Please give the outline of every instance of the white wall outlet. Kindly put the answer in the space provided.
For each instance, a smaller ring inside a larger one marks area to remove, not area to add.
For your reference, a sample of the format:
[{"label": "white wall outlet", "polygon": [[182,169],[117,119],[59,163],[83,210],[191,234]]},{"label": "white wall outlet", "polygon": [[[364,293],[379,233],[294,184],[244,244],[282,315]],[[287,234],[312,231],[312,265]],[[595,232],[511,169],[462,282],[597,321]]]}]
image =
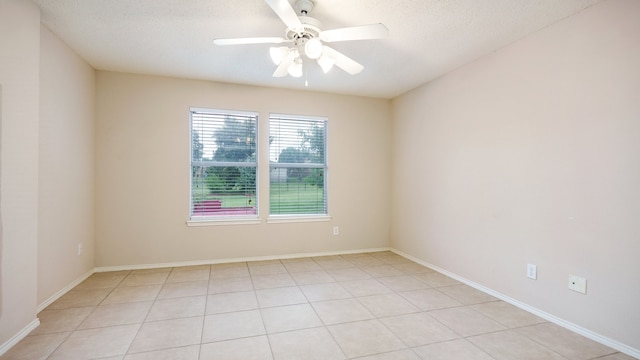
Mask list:
[{"label": "white wall outlet", "polygon": [[333,235],[335,236],[339,235],[339,228],[338,226],[334,226],[333,229]]},{"label": "white wall outlet", "polygon": [[83,251],[83,247],[82,243],[78,243],[77,250],[77,252],[78,256],[82,255]]},{"label": "white wall outlet", "polygon": [[574,291],[584,294],[586,294],[586,279],[578,276],[573,275],[569,275],[568,288]]},{"label": "white wall outlet", "polygon": [[527,264],[527,276],[528,278],[536,280],[537,278],[537,266],[533,264]]}]

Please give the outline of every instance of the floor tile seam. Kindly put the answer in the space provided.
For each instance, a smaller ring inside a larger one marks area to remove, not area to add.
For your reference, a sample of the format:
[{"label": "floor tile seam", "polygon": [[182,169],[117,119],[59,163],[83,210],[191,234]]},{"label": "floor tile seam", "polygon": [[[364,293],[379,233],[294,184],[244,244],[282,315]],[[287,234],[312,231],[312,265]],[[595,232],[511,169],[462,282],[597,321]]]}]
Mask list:
[{"label": "floor tile seam", "polygon": [[[233,294],[244,293],[248,293],[252,292],[255,293],[260,290],[267,290],[272,288],[264,288],[266,289],[261,289],[243,290],[233,291],[218,293],[212,293],[204,294],[208,297],[211,296],[222,295]],[[283,287],[279,287],[277,288],[281,288]]]},{"label": "floor tile seam", "polygon": [[331,284],[335,284],[348,293],[348,292],[339,282],[335,281],[335,282],[322,283],[312,284],[298,285],[298,286],[303,293],[304,293],[303,287],[307,287],[308,288],[314,286],[324,285]]},{"label": "floor tile seam", "polygon": [[[541,318],[539,318],[541,322],[534,323],[523,325],[511,326],[488,314],[486,314],[480,311],[473,308],[473,306],[478,305],[480,305],[492,302],[499,302],[503,301],[498,299],[497,301],[492,301],[484,303],[465,305],[478,312],[498,323],[503,326],[504,326],[508,329],[512,329],[515,330],[533,326],[537,325],[546,324],[550,323],[550,322]],[[527,314],[533,315],[531,313],[527,312]]]},{"label": "floor tile seam", "polygon": [[258,305],[257,307],[248,308],[244,309],[240,309],[229,311],[220,312],[212,313],[207,313],[207,311],[205,308],[205,313],[204,315],[205,317],[210,316],[221,315],[237,313],[242,312],[254,311],[258,311],[261,309]]},{"label": "floor tile seam", "polygon": [[242,276],[234,276],[216,277],[212,277],[210,274],[209,278],[209,282],[216,280],[223,280],[238,279],[242,279],[247,278],[251,279],[251,277],[250,275]]},{"label": "floor tile seam", "polygon": [[120,286],[124,280],[125,279],[131,274],[131,270],[128,271],[126,275],[122,277],[118,283],[113,286],[114,289]]},{"label": "floor tile seam", "polygon": [[463,340],[471,346],[480,351],[490,358],[491,359],[498,360],[500,359],[497,359],[482,348],[476,345],[470,341],[465,337],[459,337],[459,338],[441,341],[437,341],[425,345],[421,345],[415,346],[411,348],[421,360],[423,358],[419,355],[418,355],[415,349],[423,347],[426,347],[438,344],[443,344],[448,342],[457,341]]},{"label": "floor tile seam", "polygon": [[340,350],[345,359],[348,359],[346,353],[340,344],[335,338],[329,329],[324,325],[317,326],[308,328],[292,330],[283,331],[278,333],[265,334],[269,343],[269,347],[271,350],[271,355],[272,359],[276,358],[273,352],[273,347],[271,343],[271,335],[277,335],[296,332],[299,331],[314,329],[318,329],[322,328],[327,332],[333,341]]},{"label": "floor tile seam", "polygon": [[[49,359],[71,336],[75,331],[68,331],[68,333],[66,337],[52,350],[45,356],[45,359]],[[43,335],[50,335],[48,334],[40,334]],[[28,338],[30,336],[28,336],[24,338]],[[39,336],[37,335],[32,335],[35,336]],[[65,332],[60,332],[63,333]]]},{"label": "floor tile seam", "polygon": [[[547,349],[559,355],[565,359],[570,359],[562,354],[546,345],[532,337],[518,330],[528,327],[532,327],[542,325],[540,324],[533,324],[526,326],[520,327],[516,329],[513,329],[516,333]],[[607,346],[613,353],[606,354],[600,357],[608,356],[617,352],[618,351]],[[571,334],[576,335],[580,337],[584,337],[583,336],[571,331],[570,332]],[[595,358],[589,358],[584,360],[591,360],[599,358],[597,357]],[[551,324],[553,323],[547,322],[545,322]],[[560,325],[555,325],[558,326]],[[589,338],[584,338],[587,339]]]},{"label": "floor tile seam", "polygon": [[121,326],[126,326],[133,325],[142,324],[145,322],[143,321],[134,321],[136,322],[131,322],[118,324],[110,325],[96,326],[85,328],[78,328],[75,330],[72,332],[76,332],[88,330],[103,329],[116,327]]},{"label": "floor tile seam", "polygon": [[282,273],[263,275],[249,275],[253,283],[254,280],[258,280],[261,278],[276,276],[279,276],[286,275],[292,279],[293,281],[293,277],[287,272],[283,273]]},{"label": "floor tile seam", "polygon": [[[325,325],[323,326],[325,330],[329,335],[336,345],[340,350],[345,359],[349,359],[350,358],[347,354],[346,350],[343,347],[330,329],[329,326]],[[323,322],[324,324],[324,322],[320,317],[321,322]]]},{"label": "floor tile seam", "polygon": [[163,300],[180,299],[185,298],[203,296],[214,295],[216,294],[208,294],[206,293],[202,294],[182,295],[167,297],[160,297],[160,293],[161,293],[162,289],[161,290],[156,300],[160,301]]},{"label": "floor tile seam", "polygon": [[[139,333],[140,329],[138,331],[135,336],[134,336],[125,353],[121,355],[115,355],[118,356],[123,356],[123,358],[129,355],[136,355],[146,353],[150,353],[158,351],[166,351],[172,349],[180,348],[184,348],[192,346],[201,346],[202,342],[202,338],[196,343],[183,345],[174,347],[163,347],[150,350],[141,351],[137,352],[130,352],[131,348],[137,337]],[[200,351],[198,351],[198,358],[200,355]],[[90,359],[93,360],[99,360],[100,358],[96,359]],[[204,323],[203,326],[204,328]]]},{"label": "floor tile seam", "polygon": [[468,303],[463,303],[457,298],[453,296],[448,294],[440,289],[451,287],[461,286],[460,285],[469,287],[467,286],[469,285],[462,284],[459,284],[455,285],[447,285],[438,287],[433,289],[437,290],[441,293],[463,304],[464,305],[476,305],[502,301],[502,300],[499,299],[487,294],[484,292],[471,288],[472,289],[477,291],[481,293],[492,297],[492,299],[490,300]]},{"label": "floor tile seam", "polygon": [[112,305],[118,305],[135,303],[148,302],[155,302],[156,298],[152,298],[154,299],[139,299],[127,301],[111,302],[111,303],[96,305],[96,307],[100,307]]},{"label": "floor tile seam", "polygon": [[301,283],[297,282],[294,278],[294,282],[296,282],[296,285],[299,286],[316,285],[334,283],[338,283],[338,281],[332,279],[331,281],[316,282],[310,283]]},{"label": "floor tile seam", "polygon": [[[342,324],[352,323],[361,321],[365,321],[372,320],[376,319],[375,315],[359,302],[358,303],[365,308],[370,315],[371,313],[372,318],[367,319],[363,319],[350,321],[340,322],[333,324],[327,324],[322,318],[315,307],[312,305],[315,304],[323,302],[332,301],[334,300],[327,300],[323,301],[309,302],[309,305],[313,311],[320,320],[324,326],[328,328],[330,326]],[[346,300],[344,299],[336,299],[339,300]]]},{"label": "floor tile seam", "polygon": [[158,285],[163,286],[167,283],[165,282],[160,283],[152,282],[154,283],[149,283],[130,285],[121,285],[113,289],[118,289],[136,287],[151,286]]},{"label": "floor tile seam", "polygon": [[[325,320],[321,317],[317,310],[313,305],[313,303],[309,302],[309,306],[310,306],[312,310],[323,325],[326,329],[327,328],[326,330],[330,332],[328,328],[331,325],[326,324]],[[342,348],[341,349],[345,355],[346,357],[346,354]],[[335,342],[335,339],[334,340]]]},{"label": "floor tile seam", "polygon": [[200,346],[210,344],[219,343],[244,339],[249,339],[263,336],[268,337],[269,335],[266,331],[266,330],[262,333],[254,334],[228,338],[226,338],[210,341],[205,341],[204,338],[204,331],[199,344],[202,345]]},{"label": "floor tile seam", "polygon": [[120,282],[118,287],[130,287],[137,286],[158,285],[164,285],[166,282],[171,272],[167,272],[166,275],[160,283],[159,281],[161,280],[153,280],[148,283],[144,282],[142,284],[126,285],[122,285],[129,276],[141,276],[148,275],[163,274],[165,273],[161,273],[139,274],[133,274],[131,273],[128,275]]},{"label": "floor tile seam", "polygon": [[401,342],[405,347],[406,349],[411,348],[413,347],[409,345],[394,332],[385,322],[379,319],[375,319],[383,326]]},{"label": "floor tile seam", "polygon": [[458,305],[446,306],[446,307],[430,309],[426,310],[421,308],[421,306],[415,303],[409,298],[404,294],[406,293],[423,290],[436,290],[432,288],[426,288],[428,289],[423,289],[406,291],[402,291],[394,292],[395,293],[413,305],[417,307],[423,311],[434,311],[447,309],[451,308],[455,308],[469,306],[467,305],[461,304],[456,300],[452,298],[447,295],[440,292],[440,294],[442,294],[450,298],[456,302],[458,303]]},{"label": "floor tile seam", "polygon": [[[30,333],[26,336],[24,337],[27,338],[32,338],[44,336],[59,334],[67,333],[71,333],[76,331],[75,328],[74,330],[56,331],[52,331],[44,333],[35,333],[37,334]],[[77,329],[80,330],[85,330],[83,329]],[[0,357],[1,360],[3,358],[1,357]]]},{"label": "floor tile seam", "polygon": [[163,283],[163,285],[172,284],[177,284],[193,282],[207,281],[208,283],[210,280],[210,278],[208,276],[206,279],[192,280],[173,281],[171,281],[168,280]]},{"label": "floor tile seam", "polygon": [[[373,318],[380,320],[381,318],[385,318],[393,316],[398,316],[403,315],[405,314],[396,315],[392,315],[385,317],[380,317],[373,313],[373,311],[368,308],[360,299],[361,298],[365,297],[367,296],[363,296],[359,297],[355,297],[353,298],[370,313],[375,317]],[[379,294],[377,295],[369,295],[371,296],[386,295],[384,294]],[[420,312],[420,310],[416,305],[416,307]],[[392,294],[395,294],[395,292],[392,292]]]},{"label": "floor tile seam", "polygon": [[[272,346],[270,337],[266,334],[262,336],[264,336],[266,337],[268,346],[269,346],[269,351],[271,355],[271,359],[275,359],[275,355],[273,351],[273,346]],[[265,330],[266,332],[266,329]]]},{"label": "floor tile seam", "polygon": [[[209,292],[211,288],[211,275],[212,267],[210,266],[209,276],[209,280],[207,282],[207,287],[205,297],[204,317],[205,315],[206,317],[209,301]],[[204,329],[204,319],[203,322],[203,326],[201,330],[201,338],[202,340]],[[199,357],[200,355],[200,351],[198,355]],[[252,286],[253,288],[253,283]]]},{"label": "floor tile seam", "polygon": [[[149,313],[150,315],[152,309],[155,302],[152,305],[148,311],[143,322],[144,323],[149,323],[158,321],[171,320],[186,318],[196,317],[201,316],[205,316],[206,312],[206,296],[205,299],[205,305],[202,314],[195,315],[179,316],[167,318],[155,319],[149,319]],[[175,300],[173,299],[160,299],[157,301],[170,300]]]},{"label": "floor tile seam", "polygon": [[464,339],[467,340],[477,347],[484,351],[485,350],[471,341],[472,338],[480,337],[482,336],[504,332],[515,332],[519,335],[529,340],[554,354],[558,355],[561,359],[570,360],[561,354],[546,346],[517,331],[515,329],[511,329],[507,328],[507,329],[485,332],[487,333],[476,334],[465,336]]},{"label": "floor tile seam", "polygon": [[[151,312],[151,310],[154,306],[158,300],[161,292],[164,285],[162,285],[152,300],[146,300],[148,301],[152,301],[151,305],[147,311],[143,319],[143,324],[147,322],[148,317]],[[206,307],[206,302],[205,305]],[[136,335],[137,337],[137,332]]]},{"label": "floor tile seam", "polygon": [[[134,355],[147,354],[152,353],[158,351],[163,351],[175,349],[183,349],[195,346],[198,346],[198,357],[200,354],[200,348],[201,344],[193,344],[189,345],[184,345],[166,348],[161,349],[147,350],[139,352],[131,353],[127,350],[126,354],[120,355],[114,355],[117,356],[123,356],[123,358],[129,355]],[[98,358],[94,360],[98,360],[103,358]],[[106,357],[109,358],[111,357]]]},{"label": "floor tile seam", "polygon": [[[107,305],[109,304],[104,304],[104,303],[109,296],[117,289],[120,287],[112,287],[107,293],[95,306]],[[120,285],[124,279],[119,283]]]},{"label": "floor tile seam", "polygon": [[[414,311],[413,311],[396,314],[390,315],[385,315],[379,316],[375,315],[377,320],[378,318],[379,320],[386,319],[401,316],[415,314],[425,313],[425,311],[418,309]],[[372,311],[367,308],[370,312]],[[362,305],[366,307],[364,304]]]},{"label": "floor tile seam", "polygon": [[[282,334],[291,333],[298,331],[305,330],[321,328],[326,328],[327,326],[323,323],[320,325],[315,325],[292,329],[280,331],[268,331],[265,324],[265,334],[268,335]],[[318,319],[321,321],[320,317]]]},{"label": "floor tile seam", "polygon": [[327,324],[320,317],[320,319],[323,323],[325,327],[329,327],[341,325],[356,323],[360,322],[373,321],[377,321],[381,323],[382,323],[382,321],[376,317],[374,316],[370,318],[369,318],[345,321],[342,321],[337,323]]},{"label": "floor tile seam", "polygon": [[[462,340],[466,341],[467,343],[480,351],[481,351],[490,358],[496,360],[500,360],[490,354],[484,349],[479,346],[468,340],[468,338],[476,336],[482,336],[480,335],[472,335],[474,336],[461,337],[456,339],[441,341],[437,341],[430,344],[425,345],[415,346],[414,349],[419,347],[428,346],[436,344],[442,344],[448,342]],[[422,358],[419,354],[418,357]]]},{"label": "floor tile seam", "polygon": [[[213,264],[203,264],[201,265],[195,265],[177,266],[171,267],[171,273],[175,272],[192,271],[199,271],[206,270],[210,272],[212,267],[211,265]],[[199,269],[187,269],[185,268],[196,267]]]},{"label": "floor tile seam", "polygon": [[430,284],[427,280],[421,279],[418,275],[414,275],[414,276],[417,280],[422,282],[431,288],[440,288],[445,287],[459,285],[463,283],[445,284]]},{"label": "floor tile seam", "polygon": [[[134,335],[129,342],[127,348],[123,354],[118,354],[113,356],[121,356],[124,358],[127,354],[131,346],[135,340],[139,333],[141,328],[142,328],[142,323],[135,323],[137,324],[116,325],[98,328],[90,329],[85,329],[74,331],[73,333],[80,331],[99,329],[104,329],[112,327],[123,326],[134,325],[138,325],[138,327]],[[52,354],[53,356],[53,351],[49,356],[48,359]],[[64,342],[64,341],[59,345],[60,347]],[[72,335],[70,333],[69,337]]]},{"label": "floor tile seam", "polygon": [[365,359],[371,356],[376,356],[388,354],[391,354],[395,352],[408,350],[412,352],[418,359],[422,359],[415,351],[414,349],[418,347],[406,347],[408,348],[394,350],[386,351],[374,354],[361,356],[347,358],[350,360],[354,360]]},{"label": "floor tile seam", "polygon": [[[211,280],[210,280],[208,281],[207,282],[207,290],[205,296],[205,302],[203,319],[202,324],[200,331],[200,343],[199,345],[197,359],[199,360],[201,356],[202,351],[202,347],[204,336],[204,329],[205,327],[207,310],[209,302],[209,293],[211,286]],[[209,279],[211,279],[211,272],[214,268],[210,265]]]},{"label": "floor tile seam", "polygon": [[614,350],[614,353],[610,354],[608,354],[596,357],[597,358],[586,359],[589,360],[596,360],[605,358],[609,356],[614,355],[621,354],[619,355],[627,356],[632,359],[637,359],[635,358],[634,358],[629,355],[623,353],[616,350]]},{"label": "floor tile seam", "polygon": [[439,320],[437,317],[430,314],[429,313],[437,311],[452,309],[461,308],[467,308],[483,317],[495,322],[499,325],[504,327],[504,329],[497,330],[479,334],[475,335],[468,335],[471,336],[477,336],[492,333],[509,330],[511,330],[509,327],[480,312],[472,308],[471,305],[464,305],[463,305],[431,310],[425,311],[430,317],[436,320],[449,329],[455,333],[462,336],[462,334],[460,334]]},{"label": "floor tile seam", "polygon": [[270,306],[265,306],[258,304],[258,306],[256,309],[260,310],[265,309],[271,309],[275,308],[291,306],[298,305],[302,305],[307,304],[311,305],[312,303],[308,301],[303,301],[305,302],[296,302],[283,304]]},{"label": "floor tile seam", "polygon": [[457,299],[449,295],[444,292],[439,290],[439,288],[429,288],[448,298],[460,304],[459,306],[451,306],[454,307],[463,307],[468,306],[473,304],[464,304]]},{"label": "floor tile seam", "polygon": [[468,306],[470,307],[475,305],[479,305],[503,301],[499,299],[498,299],[486,301],[469,303],[462,303],[457,299],[450,296],[448,297],[450,297],[461,304],[461,306]]},{"label": "floor tile seam", "polygon": [[[444,323],[439,319],[433,315],[429,314],[430,312],[440,310],[448,309],[450,308],[446,308],[442,309],[436,309],[422,312],[438,323],[458,336],[458,338],[462,338],[466,339],[468,337],[474,336],[476,335],[465,336],[450,327]],[[503,331],[504,329],[503,330],[499,330],[499,331]],[[485,334],[483,333],[484,334],[479,334],[481,335]]]},{"label": "floor tile seam", "polygon": [[[135,334],[128,345],[126,350],[124,354],[123,353],[123,358],[124,360],[124,356],[128,354],[131,347],[140,333],[141,330],[144,324],[144,319],[143,322],[139,324],[139,326]],[[148,315],[153,305],[153,302],[152,304],[147,311],[147,312],[145,315],[145,320]]]}]

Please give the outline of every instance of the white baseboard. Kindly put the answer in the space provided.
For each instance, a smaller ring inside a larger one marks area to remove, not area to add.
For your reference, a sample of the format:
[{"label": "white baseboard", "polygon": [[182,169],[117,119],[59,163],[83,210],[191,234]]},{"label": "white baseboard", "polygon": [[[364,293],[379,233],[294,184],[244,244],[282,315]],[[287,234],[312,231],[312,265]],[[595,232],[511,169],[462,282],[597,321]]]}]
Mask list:
[{"label": "white baseboard", "polygon": [[[446,270],[393,248],[388,247],[324,252],[302,253],[268,256],[247,257],[226,259],[191,261],[149,264],[97,267],[93,270],[86,273],[53,295],[37,307],[39,312],[44,309],[94,273],[101,272],[161,268],[200,265],[206,265],[228,263],[288,259],[323,256],[340,255],[385,251],[390,251],[452,278],[474,288],[540,317],[548,321],[563,327],[625,354],[640,359],[640,350],[614,340],[577,325],[524,303]],[[35,319],[15,336],[0,346],[0,356],[5,353],[12,347],[25,337],[40,324],[39,319]]]},{"label": "white baseboard", "polygon": [[618,351],[633,357],[640,359],[640,350],[619,342],[558,317],[505,295],[446,270],[405,253],[396,249],[390,248],[390,251],[436,271],[460,282],[497,298],[519,308],[542,318],[550,322],[565,328]]},{"label": "white baseboard", "polygon": [[24,328],[16,334],[6,342],[0,346],[0,357],[8,351],[37,327],[39,326],[40,322],[38,318],[37,318],[32,321]]},{"label": "white baseboard", "polygon": [[372,248],[352,250],[348,250],[324,252],[302,253],[266,256],[246,257],[210,260],[190,261],[164,263],[129,265],[116,266],[96,267],[93,271],[98,272],[120,271],[133,270],[150,269],[170,267],[192,266],[242,262],[261,261],[312,257],[353,254],[386,251],[391,251],[391,248],[387,247],[381,248]]},{"label": "white baseboard", "polygon": [[[94,273],[99,272],[160,268],[167,267],[175,267],[197,265],[203,265],[227,263],[257,261],[300,258],[307,257],[341,255],[385,251],[391,251],[390,247],[373,248],[353,250],[349,250],[325,252],[303,253],[268,256],[249,257],[226,259],[176,262],[168,263],[117,266],[105,267],[97,267],[81,276],[51,296],[38,306],[37,311],[38,313],[57,300],[90,276]],[[6,342],[0,346],[0,356],[5,353],[37,327],[41,323],[37,318]]]},{"label": "white baseboard", "polygon": [[37,311],[38,313],[45,309],[48,306],[64,295],[69,291],[93,274],[95,270],[91,270],[70,283],[62,289],[58,291],[47,299],[42,303],[38,306]]}]

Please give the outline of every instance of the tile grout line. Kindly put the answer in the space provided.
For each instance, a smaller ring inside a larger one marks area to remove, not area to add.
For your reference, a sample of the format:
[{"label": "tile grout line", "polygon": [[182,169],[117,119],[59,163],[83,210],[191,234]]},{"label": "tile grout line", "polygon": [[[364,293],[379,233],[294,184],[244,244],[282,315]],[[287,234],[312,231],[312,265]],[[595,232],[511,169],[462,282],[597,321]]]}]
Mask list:
[{"label": "tile grout line", "polygon": [[[164,280],[160,285],[158,292],[151,301],[151,303],[137,330],[135,335],[132,339],[127,348],[123,356],[123,359],[128,355],[131,348],[135,341],[138,337],[144,325],[147,321],[147,319],[160,293],[170,274],[173,270],[173,267],[168,273]],[[132,270],[127,277],[133,274]],[[125,277],[121,283],[127,278]]]},{"label": "tile grout line", "polygon": [[[46,357],[47,359],[51,358],[56,351],[75,333],[80,330],[78,328],[90,317],[108,296],[112,293],[114,289],[118,287],[121,282],[126,278],[130,272],[130,270],[115,286],[110,289],[103,299],[102,299],[95,305],[90,307],[93,308],[89,314],[77,325],[72,329],[69,333]],[[63,310],[77,308],[81,308],[82,306],[78,307],[71,307],[64,309],[58,309]],[[69,292],[74,290],[72,288]],[[84,283],[88,278],[83,281]],[[43,311],[47,310],[46,307]],[[55,308],[51,310],[56,310]]]},{"label": "tile grout line", "polygon": [[[376,320],[409,350],[416,354],[415,349],[421,346],[426,346],[455,340],[448,340],[411,347],[396,335],[381,319],[410,314],[424,314],[429,316],[446,328],[458,335],[458,339],[466,341],[490,357],[493,358],[486,350],[472,343],[469,339],[476,337],[503,332],[513,332],[539,346],[543,349],[564,358],[564,356],[551,348],[541,343],[528,335],[521,333],[517,330],[551,323],[546,321],[540,323],[517,326],[512,327],[474,308],[473,306],[490,303],[503,301],[499,299],[465,304],[440,289],[458,286],[465,284],[452,284],[437,286],[433,286],[421,279],[416,277],[416,273],[409,273],[393,267],[402,263],[386,263],[382,265],[375,265],[357,264],[337,255],[352,266],[351,267],[326,269],[313,258],[307,257],[334,281],[329,283],[313,283],[307,285],[336,284],[342,288],[342,283],[350,280],[339,281],[329,273],[331,269],[335,270],[352,268],[364,271],[362,267],[373,266],[390,266],[401,272],[403,275],[393,275],[373,276],[365,271],[370,276],[367,280],[373,280],[379,283],[391,292],[387,293],[399,296],[416,307],[419,311],[395,315],[381,316],[376,315],[362,302],[362,298],[375,295],[367,295],[355,296],[352,292],[343,287],[350,297],[346,299],[353,299],[369,313],[374,318],[362,320],[356,320],[327,325],[320,316],[313,304],[317,302],[333,301],[341,299],[329,299],[312,302],[309,297],[302,289],[302,285],[295,280],[293,273],[302,273],[319,270],[295,271],[290,271],[280,259],[276,263],[283,267],[286,273],[292,280],[294,284],[286,287],[295,287],[303,296],[307,303],[311,308],[316,317],[320,319],[322,325],[273,333],[278,334],[322,327],[328,332],[345,357],[349,358],[344,350],[330,330],[330,326],[353,323],[372,320]],[[464,336],[452,329],[429,313],[436,311],[456,308],[466,308],[483,317],[495,322],[505,328],[503,329],[483,332],[479,334]],[[460,305],[428,310],[423,310],[418,306],[405,297],[404,293],[411,291],[428,290],[433,290],[458,302]],[[121,286],[129,276],[134,275],[133,271],[128,271],[126,275],[97,302],[87,316],[74,327],[69,333],[46,357],[51,358],[56,351],[74,334],[79,331],[92,329],[79,329],[97,310],[100,306],[104,306],[107,299],[116,289],[130,287],[132,286]],[[285,304],[277,306],[263,308],[258,299],[258,290],[263,290],[284,288],[285,286],[279,286],[260,289],[255,289],[254,276],[260,275],[251,273],[249,262],[243,262],[248,272],[253,294],[264,332],[268,342],[272,358],[275,358],[274,350],[271,343],[270,335],[267,330],[262,309],[285,307],[299,304]],[[384,284],[380,279],[392,278],[397,276],[405,276],[413,278],[423,283],[428,288],[422,289],[402,291]],[[127,355],[145,323],[153,321],[148,321],[151,311],[159,300],[163,288],[167,285],[172,273],[177,270],[174,266],[167,274],[160,286],[144,316],[127,348],[123,357]],[[206,287],[204,310],[200,332],[200,341],[198,345],[198,358],[200,358],[204,339],[204,329],[210,295],[212,276],[213,268],[210,264]],[[609,349],[613,352],[594,358],[590,357],[589,359],[597,359],[618,353],[615,349]],[[168,348],[145,351],[141,353],[172,349]],[[230,340],[256,337],[256,335],[235,338]],[[176,298],[195,297],[192,295],[184,295]],[[382,355],[393,351],[383,352],[370,355]],[[107,328],[121,325],[111,325],[97,328]],[[175,348],[183,348],[194,345],[176,346]],[[74,306],[70,308],[81,308],[85,306]],[[124,303],[139,302],[137,301],[128,301]],[[220,342],[228,340],[219,340],[213,342]],[[226,312],[233,313],[239,310]],[[194,281],[181,281],[181,283]],[[65,310],[63,309],[51,309],[55,310]],[[357,280],[362,282],[364,279]],[[388,258],[384,260],[392,260]],[[230,291],[233,293],[238,291]],[[572,333],[577,334],[569,330]]]}]

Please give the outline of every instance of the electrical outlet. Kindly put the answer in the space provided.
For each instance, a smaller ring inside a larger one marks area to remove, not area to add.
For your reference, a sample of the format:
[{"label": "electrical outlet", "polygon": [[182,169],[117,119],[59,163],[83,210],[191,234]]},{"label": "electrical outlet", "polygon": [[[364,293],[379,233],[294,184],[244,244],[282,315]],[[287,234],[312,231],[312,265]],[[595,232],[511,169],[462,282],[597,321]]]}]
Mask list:
[{"label": "electrical outlet", "polygon": [[339,234],[339,228],[340,227],[337,226],[333,227],[333,234],[334,236],[338,236]]},{"label": "electrical outlet", "polygon": [[83,247],[82,243],[78,243],[77,250],[77,252],[78,256],[82,255],[83,251]]},{"label": "electrical outlet", "polygon": [[531,279],[536,280],[537,278],[537,266],[533,264],[528,264],[527,267],[527,277]]},{"label": "electrical outlet", "polygon": [[568,288],[574,291],[584,294],[586,294],[586,279],[578,276],[573,275],[569,275]]}]

